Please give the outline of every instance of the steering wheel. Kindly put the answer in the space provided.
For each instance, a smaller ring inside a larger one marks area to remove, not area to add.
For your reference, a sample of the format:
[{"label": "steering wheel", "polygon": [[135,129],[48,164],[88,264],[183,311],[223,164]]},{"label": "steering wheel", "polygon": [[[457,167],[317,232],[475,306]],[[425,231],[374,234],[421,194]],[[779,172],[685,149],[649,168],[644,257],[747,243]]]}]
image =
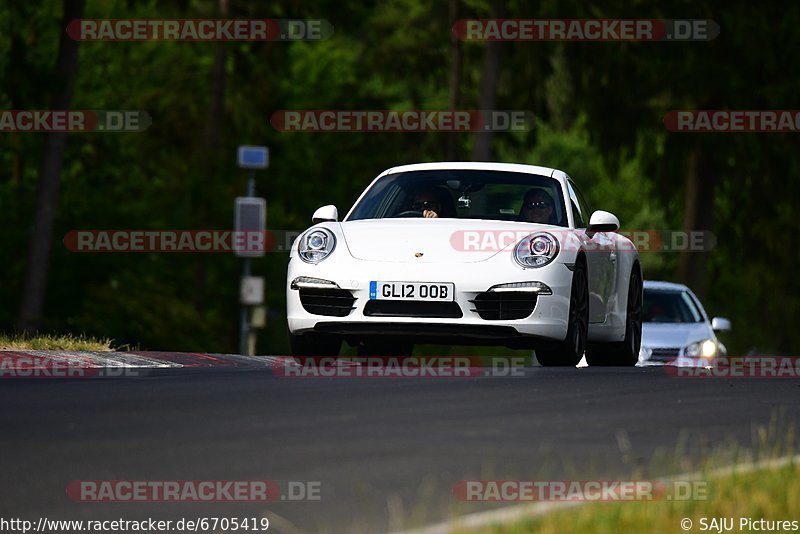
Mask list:
[{"label": "steering wheel", "polygon": [[395,217],[400,218],[421,217],[425,216],[421,210],[406,210],[395,215]]}]

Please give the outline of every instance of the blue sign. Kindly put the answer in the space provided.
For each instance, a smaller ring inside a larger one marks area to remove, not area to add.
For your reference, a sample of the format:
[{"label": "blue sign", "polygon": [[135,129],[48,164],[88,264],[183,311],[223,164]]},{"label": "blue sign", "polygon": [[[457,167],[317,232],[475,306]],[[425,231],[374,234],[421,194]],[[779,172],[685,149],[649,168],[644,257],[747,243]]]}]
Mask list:
[{"label": "blue sign", "polygon": [[247,146],[243,145],[238,147],[237,163],[239,167],[247,169],[264,169],[268,167],[269,161],[269,153],[267,147],[257,146]]}]

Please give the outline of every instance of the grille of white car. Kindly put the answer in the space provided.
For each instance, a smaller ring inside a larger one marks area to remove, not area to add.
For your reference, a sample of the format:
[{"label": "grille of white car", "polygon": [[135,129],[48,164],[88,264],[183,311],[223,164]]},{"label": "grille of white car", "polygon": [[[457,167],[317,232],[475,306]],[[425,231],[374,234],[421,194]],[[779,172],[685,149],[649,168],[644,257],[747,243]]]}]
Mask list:
[{"label": "grille of white car", "polygon": [[649,359],[650,361],[665,362],[678,358],[680,352],[680,348],[676,347],[669,348],[653,348]]},{"label": "grille of white car", "polygon": [[409,317],[432,318],[459,318],[463,317],[463,313],[459,305],[455,302],[432,302],[416,301],[394,300],[371,300],[366,304],[363,312],[365,316],[384,317]]}]

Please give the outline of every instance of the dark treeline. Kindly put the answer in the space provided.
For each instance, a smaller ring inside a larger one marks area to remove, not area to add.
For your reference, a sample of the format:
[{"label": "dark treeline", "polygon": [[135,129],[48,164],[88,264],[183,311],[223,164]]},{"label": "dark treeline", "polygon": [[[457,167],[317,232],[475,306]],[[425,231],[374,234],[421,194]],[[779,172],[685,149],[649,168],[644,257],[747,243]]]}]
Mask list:
[{"label": "dark treeline", "polygon": [[[661,120],[670,109],[799,109],[800,6],[795,3],[641,1],[634,13],[629,2],[579,3],[551,0],[525,2],[389,0],[373,3],[344,0],[312,2],[237,0],[183,0],[179,2],[108,0],[27,2],[18,0],[0,4],[0,109],[59,108],[147,110],[154,122],[142,133],[0,133],[0,330],[31,329],[97,335],[151,349],[236,351],[239,260],[228,254],[85,254],[69,252],[61,240],[72,229],[223,229],[232,227],[234,197],[244,193],[246,175],[234,165],[237,144],[265,144],[271,148],[271,167],[258,175],[258,193],[268,198],[268,227],[302,231],[316,207],[333,202],[343,214],[372,177],[389,166],[420,161],[478,159],[530,163],[563,168],[584,187],[592,206],[617,213],[625,229],[711,231],[717,244],[709,253],[642,252],[645,278],[684,281],[702,296],[709,314],[729,316],[735,325],[728,343],[733,354],[756,349],[794,353],[800,347],[797,231],[793,224],[800,191],[800,133],[670,133]],[[334,26],[332,38],[317,42],[75,42],[65,38],[64,23],[78,13],[85,18],[324,18]],[[722,32],[711,42],[522,42],[485,43],[455,41],[450,30],[456,18],[614,18],[714,19]],[[527,110],[536,116],[531,130],[482,136],[471,133],[281,133],[269,124],[274,111],[297,109],[451,109]],[[266,276],[270,320],[259,341],[260,353],[286,351],[283,296],[286,254],[274,252],[254,262],[254,273]]]}]

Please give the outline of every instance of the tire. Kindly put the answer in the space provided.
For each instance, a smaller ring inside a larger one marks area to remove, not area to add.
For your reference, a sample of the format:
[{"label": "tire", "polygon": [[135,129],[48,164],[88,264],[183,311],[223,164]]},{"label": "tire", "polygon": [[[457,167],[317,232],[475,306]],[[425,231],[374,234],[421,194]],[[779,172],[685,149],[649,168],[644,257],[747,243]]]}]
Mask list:
[{"label": "tire", "polygon": [[341,348],[342,340],[334,336],[324,335],[313,333],[309,333],[301,335],[296,335],[289,332],[290,351],[292,356],[301,363],[308,361],[319,364],[325,359],[333,358],[337,358]]},{"label": "tire", "polygon": [[569,325],[565,340],[550,347],[535,350],[536,359],[543,366],[567,366],[574,367],[580,362],[585,350],[588,331],[589,307],[587,269],[584,257],[579,257],[575,265],[570,295]]},{"label": "tire", "polygon": [[634,267],[630,278],[626,311],[626,325],[625,336],[623,342],[596,344],[588,347],[586,356],[588,364],[592,366],[634,366],[638,362],[642,333],[642,305],[643,285],[641,273],[637,263]]}]

